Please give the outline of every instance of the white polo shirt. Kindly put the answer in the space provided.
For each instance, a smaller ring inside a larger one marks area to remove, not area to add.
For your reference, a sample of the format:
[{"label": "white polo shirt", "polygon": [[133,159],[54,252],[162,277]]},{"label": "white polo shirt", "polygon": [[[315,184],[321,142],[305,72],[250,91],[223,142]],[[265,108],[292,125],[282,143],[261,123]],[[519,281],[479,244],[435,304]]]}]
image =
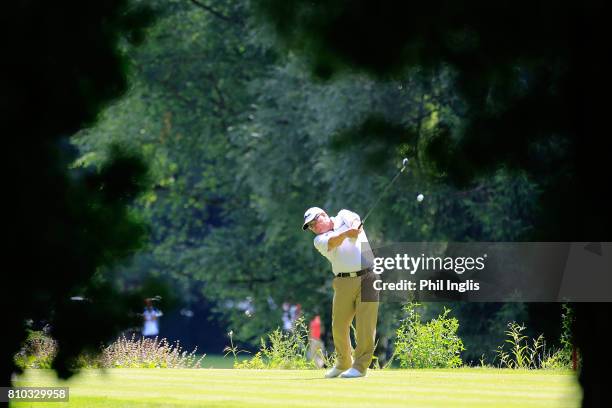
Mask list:
[{"label": "white polo shirt", "polygon": [[142,332],[143,336],[153,336],[159,334],[159,325],[158,318],[164,314],[157,309],[153,308],[151,309],[145,308],[143,313],[144,321],[144,326]]},{"label": "white polo shirt", "polygon": [[361,231],[357,238],[345,238],[339,246],[328,252],[328,242],[330,238],[337,236],[341,233],[351,228],[352,224],[355,220],[360,221],[359,215],[343,208],[335,217],[330,217],[334,226],[332,231],[317,235],[314,239],[314,245],[319,252],[329,260],[332,265],[332,269],[334,274],[346,272],[355,272],[372,265],[372,252],[366,235],[364,230]]}]

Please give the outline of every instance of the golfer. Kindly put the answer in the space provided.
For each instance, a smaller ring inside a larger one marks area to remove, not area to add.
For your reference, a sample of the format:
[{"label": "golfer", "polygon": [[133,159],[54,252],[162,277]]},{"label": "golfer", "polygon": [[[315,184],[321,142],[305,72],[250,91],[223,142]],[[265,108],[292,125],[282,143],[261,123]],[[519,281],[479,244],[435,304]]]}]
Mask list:
[{"label": "golfer", "polygon": [[[334,292],[332,312],[332,330],[337,359],[335,366],[324,375],[328,378],[339,377],[352,378],[365,376],[372,359],[375,345],[375,337],[378,308],[378,302],[362,302],[361,295],[362,282],[369,285],[375,276],[371,269],[372,262],[371,251],[366,235],[361,226],[361,219],[356,213],[343,209],[334,217],[329,217],[325,211],[317,207],[308,208],[304,216],[303,230],[309,229],[316,234],[314,245],[318,251],[330,261],[334,275],[333,284]],[[353,356],[350,338],[350,327],[354,317],[356,318],[356,346]]]}]

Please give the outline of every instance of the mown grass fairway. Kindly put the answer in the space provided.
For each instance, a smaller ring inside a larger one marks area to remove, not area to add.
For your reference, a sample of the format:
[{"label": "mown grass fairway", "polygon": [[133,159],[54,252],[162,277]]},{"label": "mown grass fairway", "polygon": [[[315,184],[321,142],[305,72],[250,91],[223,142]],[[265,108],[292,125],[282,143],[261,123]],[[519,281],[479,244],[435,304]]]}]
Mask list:
[{"label": "mown grass fairway", "polygon": [[[398,370],[370,371],[367,378],[349,379],[323,379],[324,371],[196,369],[139,369],[87,370],[64,385],[70,386],[70,403],[13,403],[11,407],[176,407],[180,406],[223,407],[375,407],[578,407],[580,402],[581,392],[572,372],[560,371],[520,371],[472,368],[437,370]],[[62,385],[53,379],[52,372],[45,370],[28,370],[14,385],[27,386]]]},{"label": "mown grass fairway", "polygon": [[[225,357],[222,355],[208,354],[201,360],[201,368],[229,369],[232,369],[234,365],[234,361],[233,357]],[[237,356],[237,361],[243,361],[249,359],[251,355],[242,354]]]}]

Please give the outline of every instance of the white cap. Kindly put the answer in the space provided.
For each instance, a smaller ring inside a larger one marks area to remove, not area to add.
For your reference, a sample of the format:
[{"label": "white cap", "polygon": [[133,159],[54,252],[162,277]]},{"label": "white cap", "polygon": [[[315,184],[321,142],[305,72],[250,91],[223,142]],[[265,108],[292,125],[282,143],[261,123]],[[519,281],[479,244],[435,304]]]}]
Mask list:
[{"label": "white cap", "polygon": [[304,219],[303,230],[305,230],[308,228],[307,224],[311,222],[318,214],[323,213],[324,213],[324,210],[318,207],[311,207],[306,211],[304,215]]}]

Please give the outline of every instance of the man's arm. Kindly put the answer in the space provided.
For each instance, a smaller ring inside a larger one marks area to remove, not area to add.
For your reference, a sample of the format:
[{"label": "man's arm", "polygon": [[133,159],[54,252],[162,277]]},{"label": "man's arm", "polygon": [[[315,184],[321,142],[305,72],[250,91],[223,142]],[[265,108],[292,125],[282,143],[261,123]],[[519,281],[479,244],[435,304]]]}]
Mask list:
[{"label": "man's arm", "polygon": [[338,236],[332,237],[328,240],[328,251],[330,251],[341,245],[345,238],[357,238],[361,230],[354,227],[350,229],[339,234]]}]

